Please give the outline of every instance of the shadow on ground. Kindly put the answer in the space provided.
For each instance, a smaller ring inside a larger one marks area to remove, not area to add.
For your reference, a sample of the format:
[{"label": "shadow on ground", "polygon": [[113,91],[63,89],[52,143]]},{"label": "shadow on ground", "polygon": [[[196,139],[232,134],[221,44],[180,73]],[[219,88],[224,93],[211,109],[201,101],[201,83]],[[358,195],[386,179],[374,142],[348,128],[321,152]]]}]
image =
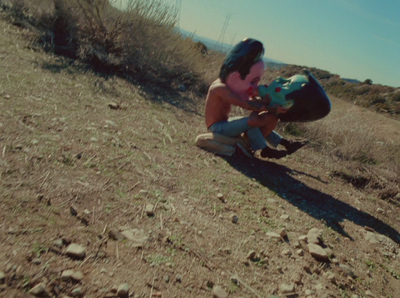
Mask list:
[{"label": "shadow on ground", "polygon": [[312,188],[293,177],[298,174],[309,176],[322,182],[319,178],[306,173],[295,171],[285,166],[271,162],[259,160],[255,163],[249,163],[249,159],[242,157],[233,156],[225,159],[231,166],[247,176],[256,180],[261,184],[275,192],[279,196],[316,219],[325,221],[326,225],[339,233],[353,240],[353,238],[345,231],[340,223],[346,220],[351,221],[361,227],[369,227],[379,233],[387,236],[397,243],[400,243],[400,234],[397,230],[380,220],[369,214],[341,201],[334,197]]}]

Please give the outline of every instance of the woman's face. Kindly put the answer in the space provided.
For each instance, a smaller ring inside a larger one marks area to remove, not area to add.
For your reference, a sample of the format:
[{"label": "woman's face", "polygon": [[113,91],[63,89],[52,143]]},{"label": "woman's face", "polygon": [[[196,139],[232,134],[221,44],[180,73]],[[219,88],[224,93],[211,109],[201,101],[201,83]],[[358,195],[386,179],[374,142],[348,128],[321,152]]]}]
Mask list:
[{"label": "woman's face", "polygon": [[243,80],[238,72],[234,72],[228,75],[226,82],[227,86],[234,92],[240,95],[243,99],[248,99],[249,95],[248,94],[248,90],[257,88],[258,85],[264,72],[265,68],[264,61],[260,60],[251,67],[250,72]]}]

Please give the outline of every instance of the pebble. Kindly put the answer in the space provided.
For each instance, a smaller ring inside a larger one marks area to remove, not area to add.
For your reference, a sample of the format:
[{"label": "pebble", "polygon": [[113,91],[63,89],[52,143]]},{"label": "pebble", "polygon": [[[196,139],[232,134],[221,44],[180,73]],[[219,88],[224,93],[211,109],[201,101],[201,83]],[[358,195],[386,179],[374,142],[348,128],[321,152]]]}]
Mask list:
[{"label": "pebble", "polygon": [[116,229],[112,229],[109,231],[109,235],[110,239],[112,239],[116,241],[123,241],[125,238],[123,234]]},{"label": "pebble", "polygon": [[58,248],[61,249],[63,246],[63,240],[61,239],[57,239],[53,241],[53,245]]},{"label": "pebble", "polygon": [[283,294],[287,294],[292,293],[295,291],[295,284],[293,283],[289,284],[281,284],[280,286],[280,290]]},{"label": "pebble", "polygon": [[323,261],[327,261],[329,260],[327,252],[320,246],[316,244],[312,243],[309,243],[308,245],[308,249],[310,253],[316,260]]},{"label": "pebble", "polygon": [[129,293],[129,285],[127,283],[123,283],[125,284],[122,284],[118,287],[117,292],[117,296],[120,297],[128,297]]},{"label": "pebble", "polygon": [[298,242],[307,242],[307,236],[305,235],[301,235],[303,236],[299,236],[298,240],[300,241]]},{"label": "pebble", "polygon": [[308,243],[317,244],[322,240],[322,230],[315,228],[313,228],[308,232],[307,237],[307,241]]},{"label": "pebble", "polygon": [[125,230],[120,233],[124,236],[124,237],[130,241],[131,241],[131,245],[134,247],[139,248],[143,247],[148,238],[144,231],[142,230],[135,229],[131,229],[129,230]]},{"label": "pebble", "polygon": [[46,287],[44,283],[39,283],[30,290],[29,293],[35,296],[40,296],[46,292]]},{"label": "pebble", "polygon": [[83,289],[80,287],[76,288],[71,291],[71,296],[74,297],[79,297],[83,296]]},{"label": "pebble", "polygon": [[66,251],[65,254],[70,257],[78,259],[82,259],[84,258],[86,254],[86,248],[78,244],[73,243],[68,246]]},{"label": "pebble", "polygon": [[6,276],[4,272],[2,271],[0,271],[0,283],[4,283]]},{"label": "pebble", "polygon": [[218,193],[217,196],[217,197],[221,202],[225,203],[225,199],[223,194],[222,193]]},{"label": "pebble", "polygon": [[83,280],[84,278],[84,276],[82,272],[80,271],[75,271],[71,276],[71,277],[74,281],[79,282]]},{"label": "pebble", "polygon": [[114,109],[115,110],[120,109],[120,105],[119,104],[114,102],[110,102],[109,104],[108,102],[108,105],[110,109]]},{"label": "pebble", "polygon": [[237,224],[239,219],[237,215],[236,214],[232,214],[231,217],[231,219],[232,223]]},{"label": "pebble", "polygon": [[212,290],[212,296],[215,298],[226,298],[228,297],[228,293],[220,286],[214,286]]},{"label": "pebble", "polygon": [[285,221],[289,219],[291,217],[289,215],[285,214],[284,214],[280,216],[280,220],[281,219]]},{"label": "pebble", "polygon": [[247,254],[246,259],[250,260],[254,260],[256,256],[256,252],[253,250],[251,251]]},{"label": "pebble", "polygon": [[154,216],[154,206],[153,204],[149,204],[147,205],[146,205],[145,209],[146,215],[150,217],[153,216]]},{"label": "pebble", "polygon": [[67,269],[69,270],[64,270],[61,275],[61,280],[66,281],[70,280],[74,272],[72,269]]},{"label": "pebble", "polygon": [[67,269],[69,270],[64,270],[62,274],[61,275],[61,279],[65,281],[72,280],[79,282],[83,280],[83,273],[80,271],[75,271],[71,269]]},{"label": "pebble", "polygon": [[369,297],[375,297],[375,295],[369,290],[368,289],[365,293],[366,296]]},{"label": "pebble", "polygon": [[284,238],[282,239],[287,239],[288,236],[286,230],[284,229],[283,228],[280,232],[280,237]]},{"label": "pebble", "polygon": [[280,234],[273,232],[267,232],[266,235],[271,238],[280,239],[281,239],[281,238]]}]

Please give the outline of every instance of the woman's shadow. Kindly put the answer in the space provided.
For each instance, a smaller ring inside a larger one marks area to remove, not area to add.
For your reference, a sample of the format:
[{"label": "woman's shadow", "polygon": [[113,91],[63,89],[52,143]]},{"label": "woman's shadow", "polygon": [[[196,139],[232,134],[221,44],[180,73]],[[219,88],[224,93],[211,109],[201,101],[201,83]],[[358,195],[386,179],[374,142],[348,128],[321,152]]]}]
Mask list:
[{"label": "woman's shadow", "polygon": [[278,194],[279,196],[316,219],[324,221],[330,228],[347,237],[353,239],[343,228],[341,224],[345,219],[354,223],[362,227],[369,227],[379,233],[387,236],[397,243],[400,243],[400,233],[395,229],[382,221],[371,215],[337,199],[334,197],[312,188],[291,176],[298,174],[309,176],[323,183],[327,183],[316,177],[303,172],[294,171],[282,165],[267,161],[257,160],[254,163],[250,158],[234,156],[225,159],[231,166],[247,176],[256,180],[264,186]]}]

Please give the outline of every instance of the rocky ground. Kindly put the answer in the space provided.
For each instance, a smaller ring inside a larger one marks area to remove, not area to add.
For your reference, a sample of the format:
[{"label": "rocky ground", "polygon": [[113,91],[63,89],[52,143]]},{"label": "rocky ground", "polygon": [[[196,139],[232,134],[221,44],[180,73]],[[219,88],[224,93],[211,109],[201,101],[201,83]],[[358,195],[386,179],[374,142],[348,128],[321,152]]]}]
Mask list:
[{"label": "rocky ground", "polygon": [[[377,198],[376,194],[358,188],[334,174],[332,164],[311,144],[293,155],[276,162],[251,159],[238,155],[228,158],[213,155],[194,146],[193,141],[197,134],[204,132],[201,108],[185,92],[177,92],[171,99],[116,78],[105,78],[76,63],[44,53],[30,42],[30,33],[7,23],[2,17],[0,26],[0,297],[329,297],[400,297],[400,207]],[[338,106],[341,101],[333,99]]]}]

